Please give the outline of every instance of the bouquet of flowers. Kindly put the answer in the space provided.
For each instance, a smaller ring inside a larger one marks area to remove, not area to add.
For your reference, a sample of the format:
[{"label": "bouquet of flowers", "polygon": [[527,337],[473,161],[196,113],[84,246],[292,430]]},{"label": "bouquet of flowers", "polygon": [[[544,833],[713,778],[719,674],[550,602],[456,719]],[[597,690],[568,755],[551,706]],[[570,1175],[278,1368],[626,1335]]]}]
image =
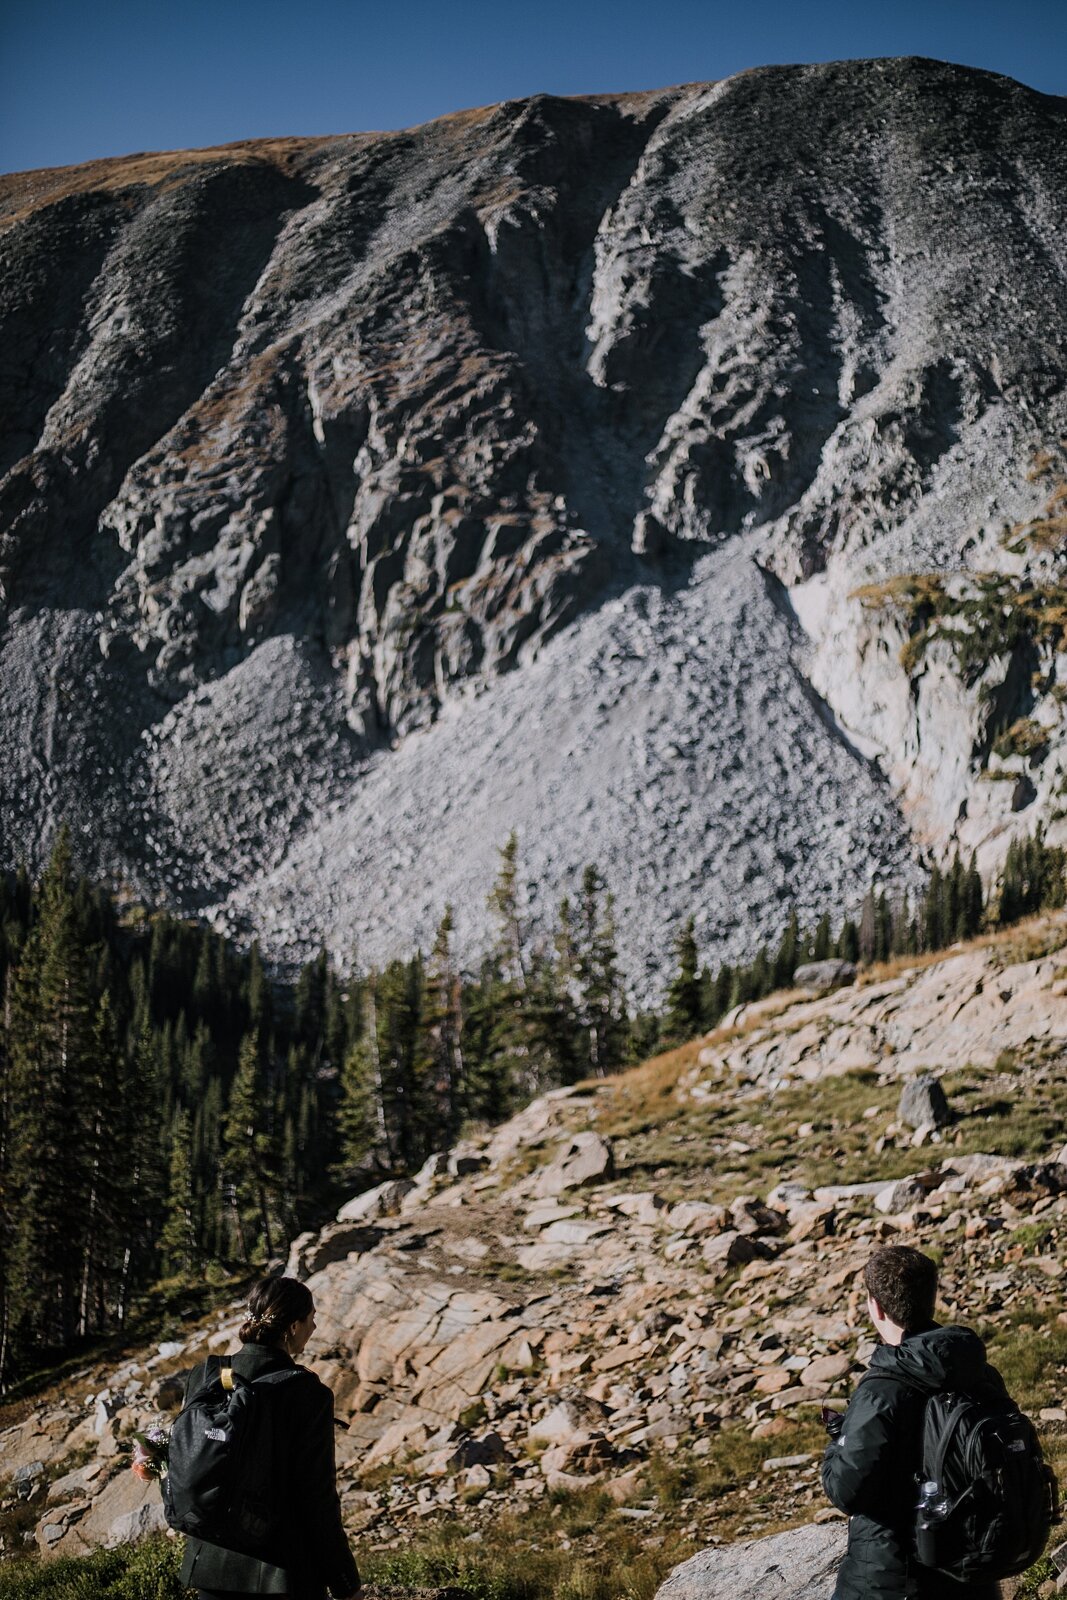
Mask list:
[{"label": "bouquet of flowers", "polygon": [[140,1480],[147,1483],[161,1478],[167,1473],[169,1438],[165,1429],[156,1423],[143,1431],[135,1433],[132,1452],[131,1469]]}]

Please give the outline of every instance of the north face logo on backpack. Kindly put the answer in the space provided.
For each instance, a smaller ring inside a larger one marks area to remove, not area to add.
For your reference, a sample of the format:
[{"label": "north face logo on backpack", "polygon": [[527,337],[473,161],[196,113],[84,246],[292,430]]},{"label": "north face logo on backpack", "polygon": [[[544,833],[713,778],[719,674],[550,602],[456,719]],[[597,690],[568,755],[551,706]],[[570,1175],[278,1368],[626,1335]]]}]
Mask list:
[{"label": "north face logo on backpack", "polygon": [[225,1430],[220,1428],[209,1428],[204,1430],[204,1437],[217,1442],[225,1442],[227,1438],[227,1434]]}]

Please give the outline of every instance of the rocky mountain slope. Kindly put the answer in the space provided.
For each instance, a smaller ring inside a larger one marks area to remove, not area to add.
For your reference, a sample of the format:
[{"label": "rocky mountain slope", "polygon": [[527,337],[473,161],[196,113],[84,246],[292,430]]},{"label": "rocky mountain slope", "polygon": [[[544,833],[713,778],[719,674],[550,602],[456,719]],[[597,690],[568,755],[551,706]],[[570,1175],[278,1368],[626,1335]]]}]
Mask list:
[{"label": "rocky mountain slope", "polygon": [[[837,1518],[818,1491],[819,1403],[846,1396],[873,1347],[859,1272],[876,1242],[904,1239],[941,1257],[943,1318],[978,1324],[1017,1394],[1035,1412],[1053,1460],[1067,1461],[1067,1338],[1060,1313],[1067,1247],[1067,1100],[1060,1068],[1067,1039],[1067,913],[936,960],[877,971],[833,994],[782,993],[731,1017],[713,1035],[620,1077],[545,1096],[507,1124],[432,1158],[413,1183],[391,1183],[354,1198],[325,1230],[293,1241],[288,1268],[309,1281],[319,1314],[312,1363],[336,1393],[342,1503],[364,1550],[400,1548],[447,1525],[474,1544],[501,1536],[535,1552],[545,1538],[588,1558],[631,1535],[668,1564],[704,1545]],[[180,1375],[205,1354],[232,1346],[242,1310],[234,1304],[150,1352],[132,1352],[120,1369],[89,1368],[0,1423],[0,1515],[24,1496],[24,1525],[44,1553],[74,1553],[159,1526],[158,1492],[138,1484],[124,1466],[129,1435],[177,1403]],[[934,1073],[948,1096],[948,1118],[926,1079]],[[832,1527],[816,1553],[838,1548]]]},{"label": "rocky mountain slope", "polygon": [[617,892],[629,971],[639,980],[662,964],[666,929],[693,908],[703,942],[733,955],[780,926],[783,899],[803,912],[854,903],[873,874],[901,882],[920,849],[978,845],[990,866],[1013,828],[1058,818],[1062,797],[1062,441],[1066,435],[1064,104],[994,76],[919,59],[771,69],[653,94],[512,102],[395,134],[253,143],[0,178],[0,472],[0,811],[4,859],[32,859],[61,817],[72,821],[90,866],[126,877],[137,890],[260,933],[275,955],[328,943],[373,959],[427,937],[448,898],[465,948],[477,949],[497,847],[518,828],[535,914],[592,858]]}]

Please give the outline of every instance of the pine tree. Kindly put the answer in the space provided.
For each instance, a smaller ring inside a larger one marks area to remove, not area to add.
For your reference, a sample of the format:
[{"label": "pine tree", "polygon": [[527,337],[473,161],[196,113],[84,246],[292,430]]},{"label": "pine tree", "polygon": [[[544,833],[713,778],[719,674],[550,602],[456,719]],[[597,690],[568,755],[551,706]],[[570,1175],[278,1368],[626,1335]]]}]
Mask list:
[{"label": "pine tree", "polygon": [[761,999],[771,992],[774,985],[773,974],[773,966],[768,954],[766,946],[761,946],[749,969],[752,999]]},{"label": "pine tree", "polygon": [[866,965],[876,959],[877,935],[877,925],[874,889],[869,887],[862,901],[858,933],[858,948],[860,960]]},{"label": "pine tree", "polygon": [[[618,958],[613,898],[596,867],[589,864],[583,874],[573,968],[578,994],[578,1021],[585,1038],[583,1069],[595,1077],[617,1069],[626,1059],[628,1048],[628,1021]],[[696,1006],[700,1011],[700,987],[697,983]]]},{"label": "pine tree", "polygon": [[188,1111],[183,1107],[176,1113],[172,1129],[168,1185],[164,1223],[158,1239],[163,1269],[167,1274],[191,1274],[199,1268],[200,1251],[197,1233],[192,1147],[192,1129]]},{"label": "pine tree", "polygon": [[431,1067],[422,1048],[421,1022],[424,1000],[424,969],[420,956],[408,962],[397,960],[390,962],[379,976],[377,1000],[377,1028],[383,1114],[393,1166],[399,1171],[413,1170],[430,1152],[436,1127],[431,1087]]},{"label": "pine tree", "polygon": [[970,862],[963,881],[958,936],[962,939],[972,939],[981,931],[984,906],[984,898],[982,880],[978,870],[976,854],[972,852]]},{"label": "pine tree", "polygon": [[252,1261],[258,1244],[269,1260],[278,1237],[277,1220],[277,1169],[280,1156],[273,1136],[271,1106],[261,1060],[260,1034],[252,1030],[242,1043],[237,1072],[231,1085],[223,1132],[222,1162],[225,1197],[231,1209],[235,1239],[240,1256],[246,1261]]},{"label": "pine tree", "polygon": [[49,1345],[63,1346],[73,1338],[78,1322],[88,1183],[84,1134],[86,1111],[84,1087],[91,1068],[93,1025],[87,955],[77,928],[71,882],[69,837],[64,830],[59,837],[41,887],[39,919],[25,947],[13,985],[9,1034],[11,1105],[10,1189],[13,1196],[8,1283],[10,1343],[17,1357]]},{"label": "pine tree", "polygon": [[856,963],[860,958],[860,952],[859,931],[853,919],[847,917],[843,923],[838,937],[836,951],[838,958],[851,963]]},{"label": "pine tree", "polygon": [[668,990],[665,1020],[665,1043],[676,1044],[688,1041],[700,1032],[702,1020],[698,953],[695,935],[695,919],[690,916],[675,939],[676,969]]},{"label": "pine tree", "polygon": [[363,989],[365,1017],[361,1032],[350,1047],[342,1066],[337,1114],[337,1156],[334,1175],[343,1184],[351,1184],[374,1151],[383,1165],[392,1166],[393,1160],[384,1115],[384,1101],[377,1021],[377,979],[372,975]]},{"label": "pine tree", "polygon": [[247,985],[248,1028],[250,1032],[258,1034],[262,1038],[266,1038],[271,1024],[271,1003],[270,992],[258,942],[254,940],[249,955]]},{"label": "pine tree", "polygon": [[887,894],[884,890],[879,894],[875,903],[874,914],[875,927],[874,932],[874,960],[879,961],[886,961],[891,953],[893,942],[893,917]]},{"label": "pine tree", "polygon": [[527,979],[527,933],[520,909],[518,887],[518,836],[513,830],[500,853],[500,866],[497,879],[488,897],[488,907],[497,924],[497,935],[494,953],[502,978],[520,992],[525,988]]},{"label": "pine tree", "polygon": [[435,936],[426,975],[425,997],[420,1023],[424,1044],[423,1050],[428,1066],[439,1143],[448,1144],[454,1141],[461,1123],[464,1092],[463,1052],[462,985],[452,952],[453,914],[450,904],[445,910]]},{"label": "pine tree", "polygon": [[714,1027],[731,1007],[735,986],[735,976],[733,968],[724,962],[719,968],[713,983],[709,985],[708,997],[702,1012],[702,1027],[706,1030]]},{"label": "pine tree", "polygon": [[496,924],[496,936],[490,961],[482,972],[479,995],[473,1006],[472,1024],[486,1023],[480,1063],[482,1096],[486,1103],[502,1106],[531,1099],[559,1075],[559,1059],[545,1026],[546,986],[551,992],[553,973],[543,957],[537,963],[536,984],[532,983],[533,963],[528,934],[519,900],[517,838],[513,831],[501,852],[500,872],[488,898],[488,908]]},{"label": "pine tree", "polygon": [[[128,1141],[119,1136],[128,1107],[124,1099],[125,1063],[118,1041],[117,1030],[110,993],[102,993],[94,1018],[92,1045],[79,1087],[82,1152],[86,1186],[81,1249],[82,1259],[77,1333],[83,1337],[92,1329],[105,1326],[121,1280],[120,1240],[125,1222]],[[142,1196],[133,1198],[138,1210],[144,1205]]]},{"label": "pine tree", "polygon": [[922,934],[923,950],[928,951],[938,950],[944,946],[944,891],[942,875],[936,862],[932,868],[930,878],[920,908],[920,923]]},{"label": "pine tree", "polygon": [[773,982],[775,988],[786,988],[792,985],[793,975],[799,963],[798,952],[801,937],[796,910],[792,909],[788,921],[773,962]]},{"label": "pine tree", "polygon": [[[120,1107],[115,1123],[123,1159],[117,1186],[115,1227],[119,1265],[115,1315],[120,1328],[124,1326],[132,1290],[153,1276],[158,1260],[157,1239],[162,1220],[165,1153],[162,1111],[163,1098],[157,1059],[157,1038],[146,1021],[132,1049],[121,1053]],[[210,1082],[205,1093],[205,1101],[218,1091],[217,1079]]]},{"label": "pine tree", "polygon": [[[13,1237],[16,1198],[12,1189],[10,1169],[13,1107],[12,1099],[13,1091],[9,1043],[11,1016],[12,965],[5,964],[2,981],[3,985],[0,1006],[0,1394],[5,1386],[9,1362],[9,1287],[11,1242]],[[6,945],[5,954],[12,949],[12,945]]]}]

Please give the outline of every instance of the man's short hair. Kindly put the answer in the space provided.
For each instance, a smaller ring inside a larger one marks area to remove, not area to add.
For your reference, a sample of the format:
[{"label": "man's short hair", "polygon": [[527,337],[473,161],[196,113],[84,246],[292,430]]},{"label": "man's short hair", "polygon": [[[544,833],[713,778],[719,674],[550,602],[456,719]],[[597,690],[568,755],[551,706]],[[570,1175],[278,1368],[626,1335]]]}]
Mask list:
[{"label": "man's short hair", "polygon": [[926,1327],[933,1321],[938,1276],[937,1265],[931,1258],[909,1246],[888,1246],[876,1250],[867,1261],[864,1271],[864,1280],[868,1291],[891,1320],[907,1332],[916,1331]]}]

